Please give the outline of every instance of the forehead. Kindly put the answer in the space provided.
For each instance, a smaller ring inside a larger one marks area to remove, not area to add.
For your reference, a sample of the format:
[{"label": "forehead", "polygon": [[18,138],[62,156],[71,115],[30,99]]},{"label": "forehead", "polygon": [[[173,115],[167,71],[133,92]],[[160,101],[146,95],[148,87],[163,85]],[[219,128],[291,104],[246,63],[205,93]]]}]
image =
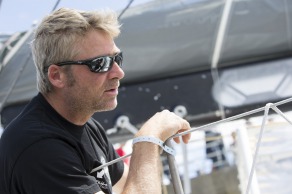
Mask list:
[{"label": "forehead", "polygon": [[77,46],[79,51],[77,56],[79,60],[91,58],[98,56],[111,55],[112,55],[118,52],[119,50],[115,44],[114,40],[112,37],[105,33],[100,31],[95,30],[91,30],[93,31],[90,31],[83,37],[82,38],[78,46]]}]

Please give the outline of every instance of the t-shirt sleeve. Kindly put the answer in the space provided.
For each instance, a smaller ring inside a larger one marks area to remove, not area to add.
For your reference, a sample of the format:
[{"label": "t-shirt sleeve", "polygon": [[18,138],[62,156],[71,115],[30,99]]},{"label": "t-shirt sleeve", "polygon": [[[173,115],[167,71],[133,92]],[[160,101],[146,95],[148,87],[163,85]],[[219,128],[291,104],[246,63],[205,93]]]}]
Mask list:
[{"label": "t-shirt sleeve", "polygon": [[75,194],[73,193],[91,194],[100,191],[100,189],[96,182],[95,178],[89,175],[85,170],[82,164],[80,157],[69,144],[57,139],[46,139],[33,144],[24,151],[20,156],[15,165],[11,181],[13,186],[12,191],[15,190],[21,193],[22,190],[28,191],[27,193],[50,193]]}]

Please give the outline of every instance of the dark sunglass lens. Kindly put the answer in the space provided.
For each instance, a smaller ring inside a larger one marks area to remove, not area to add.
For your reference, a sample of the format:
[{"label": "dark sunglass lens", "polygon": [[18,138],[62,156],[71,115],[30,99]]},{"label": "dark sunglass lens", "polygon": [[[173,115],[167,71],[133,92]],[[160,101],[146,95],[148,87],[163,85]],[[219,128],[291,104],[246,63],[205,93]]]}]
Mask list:
[{"label": "dark sunglass lens", "polygon": [[114,60],[121,68],[122,66],[122,59],[123,61],[122,53],[118,53],[117,55],[113,57],[109,56],[99,57],[87,62],[88,63],[84,63],[87,64],[92,72],[97,72],[95,73],[102,72],[106,72],[110,70],[114,63]]},{"label": "dark sunglass lens", "polygon": [[105,62],[104,58],[98,58],[93,60],[92,60],[90,64],[90,66],[91,70],[95,72],[99,72]]},{"label": "dark sunglass lens", "polygon": [[112,57],[105,56],[107,57],[102,57],[103,59],[103,63],[101,64],[101,68],[99,72],[106,72],[110,70],[112,66],[113,61]]},{"label": "dark sunglass lens", "polygon": [[114,59],[117,64],[121,67],[122,67],[122,62],[123,60],[122,53],[118,53],[120,54],[116,55]]}]

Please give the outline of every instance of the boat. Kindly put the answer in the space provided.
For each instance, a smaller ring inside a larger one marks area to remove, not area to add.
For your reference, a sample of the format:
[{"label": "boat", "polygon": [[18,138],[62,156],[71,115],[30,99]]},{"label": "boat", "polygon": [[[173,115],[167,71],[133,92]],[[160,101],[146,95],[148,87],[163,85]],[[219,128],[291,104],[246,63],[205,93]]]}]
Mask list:
[{"label": "boat", "polygon": [[[285,0],[239,0],[235,1],[229,0],[150,0],[135,6],[125,5],[125,9],[119,12],[122,25],[121,34],[116,40],[116,44],[120,47],[124,55],[124,69],[126,76],[121,82],[118,98],[119,104],[114,111],[97,113],[93,116],[105,127],[112,143],[119,143],[131,139],[133,135],[148,118],[157,112],[166,109],[170,110],[185,118],[195,127],[227,118],[262,107],[269,103],[274,103],[292,97],[292,2]],[[29,46],[32,40],[33,26],[29,30],[1,36],[0,67],[0,102],[1,124],[4,128],[16,117],[33,96],[37,94],[36,85],[36,74]],[[239,173],[237,168],[233,168],[230,164],[226,165],[226,157],[218,166],[212,162],[212,169],[229,166],[230,172],[234,175]],[[286,103],[278,107],[284,111],[291,110],[292,103]],[[218,150],[222,151],[229,144],[225,145]],[[218,136],[214,133],[210,138]]]}]

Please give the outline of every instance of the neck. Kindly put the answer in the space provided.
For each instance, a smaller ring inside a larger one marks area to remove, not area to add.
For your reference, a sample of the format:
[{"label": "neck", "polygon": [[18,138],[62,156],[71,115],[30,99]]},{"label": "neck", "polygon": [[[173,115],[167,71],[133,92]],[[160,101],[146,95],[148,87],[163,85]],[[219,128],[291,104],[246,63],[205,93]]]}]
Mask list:
[{"label": "neck", "polygon": [[70,122],[76,125],[84,125],[90,118],[93,114],[91,113],[89,113],[84,110],[79,109],[77,110],[74,105],[70,104],[70,102],[68,99],[60,97],[60,96],[52,94],[45,94],[47,95],[43,95],[49,104],[64,118]]}]

